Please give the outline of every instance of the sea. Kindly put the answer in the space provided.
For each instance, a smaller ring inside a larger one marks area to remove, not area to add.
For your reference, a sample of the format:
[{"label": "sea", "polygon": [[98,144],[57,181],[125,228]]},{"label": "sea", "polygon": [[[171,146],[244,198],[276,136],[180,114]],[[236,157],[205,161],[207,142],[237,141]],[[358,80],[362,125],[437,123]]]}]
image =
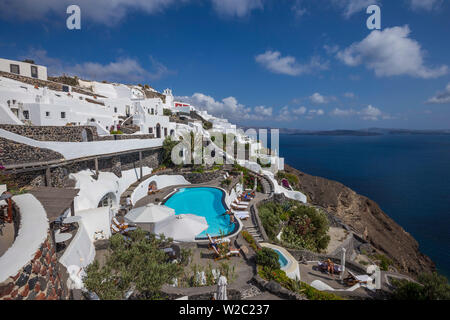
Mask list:
[{"label": "sea", "polygon": [[421,252],[429,256],[436,264],[438,272],[450,279],[450,135],[415,135],[391,134],[372,136],[332,136],[292,135],[280,134],[280,156],[284,157],[286,163],[308,174],[338,181],[378,203],[382,210],[387,214],[415,238],[419,243]]}]

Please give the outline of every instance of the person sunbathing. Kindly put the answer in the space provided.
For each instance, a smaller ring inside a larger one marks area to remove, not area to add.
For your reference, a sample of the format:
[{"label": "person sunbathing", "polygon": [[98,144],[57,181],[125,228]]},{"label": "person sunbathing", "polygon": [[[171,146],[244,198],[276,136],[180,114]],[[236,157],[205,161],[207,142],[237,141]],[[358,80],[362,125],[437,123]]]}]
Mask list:
[{"label": "person sunbathing", "polygon": [[236,222],[234,214],[230,211],[229,215],[230,217],[230,225],[235,223]]},{"label": "person sunbathing", "polygon": [[327,269],[328,273],[332,273],[330,274],[334,275],[334,264],[329,258],[327,261]]}]

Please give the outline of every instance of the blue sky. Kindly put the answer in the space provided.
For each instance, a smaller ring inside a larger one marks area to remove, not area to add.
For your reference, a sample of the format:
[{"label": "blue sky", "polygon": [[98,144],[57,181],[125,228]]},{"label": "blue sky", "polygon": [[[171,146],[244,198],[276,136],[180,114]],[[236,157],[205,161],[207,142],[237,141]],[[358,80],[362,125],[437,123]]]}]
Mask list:
[{"label": "blue sky", "polygon": [[[172,88],[177,96],[217,115],[223,115],[242,125],[249,125],[309,129],[352,129],[373,127],[431,129],[450,129],[450,1],[446,0],[225,0],[94,0],[0,0],[0,56],[12,59],[30,58],[49,67],[51,73],[78,74],[81,78],[148,84],[161,91],[167,87]],[[79,4],[82,13],[81,30],[68,30],[66,26],[66,7],[71,4]],[[371,3],[381,6],[382,31],[368,31],[366,9]]]}]

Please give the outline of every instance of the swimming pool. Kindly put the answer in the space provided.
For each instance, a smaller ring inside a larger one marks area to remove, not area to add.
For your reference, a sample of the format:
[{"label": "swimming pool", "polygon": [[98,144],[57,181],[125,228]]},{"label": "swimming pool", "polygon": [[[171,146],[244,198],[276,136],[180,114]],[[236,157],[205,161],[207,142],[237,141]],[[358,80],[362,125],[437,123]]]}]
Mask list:
[{"label": "swimming pool", "polygon": [[209,226],[207,230],[198,235],[197,238],[199,240],[207,238],[207,234],[213,236],[228,235],[234,232],[237,226],[230,222],[230,217],[224,214],[227,210],[224,201],[225,192],[217,188],[212,188],[201,187],[197,188],[182,188],[168,198],[164,205],[175,210],[176,215],[185,214],[192,214],[205,217]]},{"label": "swimming pool", "polygon": [[287,266],[289,262],[285,256],[278,250],[276,249],[272,249],[278,254],[279,258],[278,261],[279,261],[281,268],[283,268]]}]

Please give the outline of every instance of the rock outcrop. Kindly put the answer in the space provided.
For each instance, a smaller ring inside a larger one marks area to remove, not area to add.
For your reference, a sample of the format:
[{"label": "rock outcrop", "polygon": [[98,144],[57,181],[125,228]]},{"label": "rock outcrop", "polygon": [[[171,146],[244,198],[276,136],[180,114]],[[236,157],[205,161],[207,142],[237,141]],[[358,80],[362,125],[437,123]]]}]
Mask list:
[{"label": "rock outcrop", "polygon": [[393,260],[399,271],[405,272],[413,276],[417,275],[422,272],[429,272],[435,270],[435,266],[431,259],[419,251],[419,246],[416,240],[392,219],[380,209],[380,207],[373,201],[364,196],[358,194],[349,188],[338,182],[319,177],[309,175],[287,165],[285,167],[286,172],[293,173],[299,177],[299,185],[301,189],[307,196],[310,203],[323,207],[338,217],[356,232],[364,237],[370,242],[373,247]]}]

